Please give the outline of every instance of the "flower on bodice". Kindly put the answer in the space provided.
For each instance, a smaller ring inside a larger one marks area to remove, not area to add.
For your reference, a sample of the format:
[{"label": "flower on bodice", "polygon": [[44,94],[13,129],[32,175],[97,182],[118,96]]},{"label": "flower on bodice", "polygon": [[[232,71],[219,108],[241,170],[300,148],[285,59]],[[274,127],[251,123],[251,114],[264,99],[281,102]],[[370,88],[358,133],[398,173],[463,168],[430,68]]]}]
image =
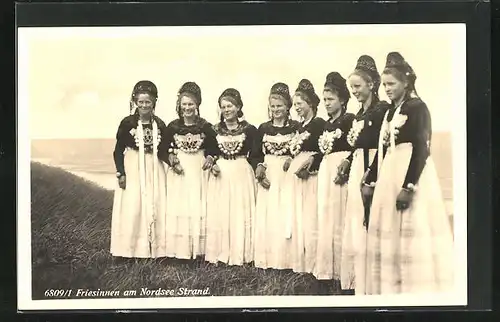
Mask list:
[{"label": "flower on bodice", "polygon": [[264,154],[271,154],[279,156],[286,154],[289,148],[289,144],[292,139],[293,134],[287,134],[283,135],[279,133],[275,135],[271,135],[265,134],[263,137],[263,141],[262,148]]},{"label": "flower on bodice", "polygon": [[175,146],[180,150],[186,153],[195,153],[200,150],[205,138],[205,137],[204,133],[198,134],[187,133],[186,135],[174,134],[174,138]]},{"label": "flower on bodice", "polygon": [[333,145],[335,140],[339,139],[342,135],[343,132],[338,128],[334,131],[324,131],[322,135],[319,137],[318,142],[319,148],[322,153],[326,155],[331,153],[333,149]]},{"label": "flower on bodice", "polygon": [[364,127],[364,120],[359,121],[355,120],[353,120],[352,126],[347,135],[347,141],[350,146],[355,147],[356,145],[357,140],[360,134]]},{"label": "flower on bodice", "polygon": [[225,155],[229,157],[237,155],[241,150],[245,141],[246,137],[245,133],[242,133],[238,135],[217,135],[216,139],[217,139],[219,150]]},{"label": "flower on bodice", "polygon": [[299,133],[297,132],[293,137],[290,142],[290,151],[293,156],[295,156],[300,153],[302,146],[303,142],[309,138],[311,134],[307,131],[303,131],[305,132]]},{"label": "flower on bodice", "polygon": [[389,146],[391,141],[391,131],[394,136],[394,140],[396,140],[399,133],[399,129],[405,124],[408,118],[408,116],[403,114],[396,114],[390,122],[384,122],[383,131],[383,143],[385,146]]}]

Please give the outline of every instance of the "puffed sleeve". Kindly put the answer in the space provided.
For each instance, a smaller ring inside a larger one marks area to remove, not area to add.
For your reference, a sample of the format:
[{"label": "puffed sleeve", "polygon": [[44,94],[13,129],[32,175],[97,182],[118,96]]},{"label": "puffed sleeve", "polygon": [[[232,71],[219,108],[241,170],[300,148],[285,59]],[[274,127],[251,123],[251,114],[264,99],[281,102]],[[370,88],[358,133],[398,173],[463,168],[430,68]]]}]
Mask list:
[{"label": "puffed sleeve", "polygon": [[218,148],[217,140],[216,137],[217,135],[212,124],[208,122],[204,122],[206,123],[203,126],[203,131],[205,135],[204,148],[204,155],[205,157],[210,156],[215,157],[220,155],[220,151]]},{"label": "puffed sleeve", "polygon": [[114,161],[117,172],[121,173],[122,175],[126,175],[124,164],[124,152],[126,148],[126,135],[129,135],[130,127],[127,121],[127,119],[123,119],[120,123],[116,135],[116,142],[113,154]]},{"label": "puffed sleeve", "polygon": [[247,137],[246,138],[249,149],[247,156],[247,160],[252,167],[255,172],[257,166],[261,159],[260,158],[259,154],[254,151],[256,148],[256,141],[258,141],[259,133],[256,127],[250,124],[247,129],[246,132]]},{"label": "puffed sleeve", "polygon": [[422,172],[425,166],[427,158],[430,154],[430,141],[432,133],[431,117],[428,109],[425,103],[419,100],[417,100],[408,107],[408,119],[407,130],[411,134],[412,152],[408,168],[403,185],[403,188],[408,188],[409,184],[417,185]]},{"label": "puffed sleeve", "polygon": [[250,151],[250,158],[256,162],[256,166],[260,163],[264,163],[264,158],[265,156],[262,148],[263,140],[265,129],[264,124],[261,124],[257,130],[255,137],[253,141],[252,147]]}]

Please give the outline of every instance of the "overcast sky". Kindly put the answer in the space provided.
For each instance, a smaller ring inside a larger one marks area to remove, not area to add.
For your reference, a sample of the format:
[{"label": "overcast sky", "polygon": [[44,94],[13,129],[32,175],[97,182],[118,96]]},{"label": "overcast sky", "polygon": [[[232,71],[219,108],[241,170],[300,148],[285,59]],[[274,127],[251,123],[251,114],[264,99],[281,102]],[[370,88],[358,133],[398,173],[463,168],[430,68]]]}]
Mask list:
[{"label": "overcast sky", "polygon": [[[400,51],[417,73],[417,91],[431,111],[434,131],[449,131],[453,125],[451,118],[458,113],[465,113],[465,25],[355,25],[214,27],[54,28],[22,28],[19,32],[19,94],[27,98],[31,138],[113,138],[121,118],[128,115],[131,90],[136,82],[143,79],[152,80],[159,88],[159,100],[156,113],[168,123],[175,117],[175,103],[177,91],[184,81],[196,81],[202,89],[201,115],[213,123],[218,119],[217,98],[226,87],[234,87],[241,91],[246,119],[257,126],[267,120],[267,97],[272,84],[279,81],[287,83],[293,92],[301,78],[311,79],[320,98],[326,75],[332,71],[339,71],[346,79],[353,70],[360,55],[369,54],[375,59],[379,72],[383,70],[387,53],[391,51]],[[353,97],[349,103],[349,111],[355,112],[360,108]],[[325,116],[324,107],[321,103],[319,116]],[[380,96],[386,98],[381,85]]]}]

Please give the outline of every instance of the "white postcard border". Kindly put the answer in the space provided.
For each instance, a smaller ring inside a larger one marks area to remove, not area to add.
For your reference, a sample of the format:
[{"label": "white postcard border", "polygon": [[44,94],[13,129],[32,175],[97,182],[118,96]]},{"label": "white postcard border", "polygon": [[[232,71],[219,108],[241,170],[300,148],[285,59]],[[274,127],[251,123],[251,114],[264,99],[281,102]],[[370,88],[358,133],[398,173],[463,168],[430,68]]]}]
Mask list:
[{"label": "white postcard border", "polygon": [[[17,229],[18,309],[22,311],[29,310],[106,309],[118,310],[141,309],[222,308],[339,307],[359,307],[412,306],[444,306],[467,305],[467,171],[466,162],[467,158],[466,107],[466,63],[465,24],[422,24],[417,28],[454,28],[456,32],[454,54],[454,78],[456,82],[456,94],[453,100],[453,106],[456,111],[453,115],[454,126],[452,132],[454,211],[456,274],[456,291],[449,294],[437,294],[366,296],[248,296],[234,297],[218,296],[185,298],[185,297],[135,299],[98,299],[32,300],[30,198],[31,191],[30,178],[30,150],[28,81],[29,75],[28,57],[29,53],[29,39],[43,34],[55,37],[95,35],[105,36],[107,32],[122,31],[124,36],[137,32],[143,32],[142,28],[148,28],[148,33],[161,34],[165,28],[185,34],[196,31],[193,27],[111,27],[99,28],[95,27],[49,28],[18,28],[18,57],[17,156],[18,175],[17,190]],[[229,32],[266,33],[271,30],[290,34],[292,28],[294,33],[323,32],[325,26],[218,26],[216,27],[195,27],[197,32],[211,32],[215,30]],[[338,31],[349,32],[404,32],[409,25],[387,25],[337,25]]]}]

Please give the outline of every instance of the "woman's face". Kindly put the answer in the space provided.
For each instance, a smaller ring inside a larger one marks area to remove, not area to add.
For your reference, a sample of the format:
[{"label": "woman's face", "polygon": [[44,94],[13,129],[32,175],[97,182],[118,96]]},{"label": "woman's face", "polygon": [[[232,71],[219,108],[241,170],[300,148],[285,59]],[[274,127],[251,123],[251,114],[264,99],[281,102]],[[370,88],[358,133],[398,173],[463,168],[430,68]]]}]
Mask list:
[{"label": "woman's face", "polygon": [[366,102],[369,98],[372,92],[373,86],[373,84],[367,82],[361,77],[358,75],[354,74],[349,77],[349,83],[353,96],[355,96],[358,101],[362,103]]},{"label": "woman's face", "polygon": [[330,90],[325,90],[323,94],[324,102],[326,110],[329,116],[330,115],[334,115],[338,113],[342,108],[342,103],[338,97],[338,95]]},{"label": "woman's face", "polygon": [[272,117],[275,119],[282,119],[286,118],[287,114],[288,114],[287,107],[283,99],[275,98],[271,97],[269,101],[269,106],[271,113]]},{"label": "woman's face", "polygon": [[144,117],[145,116],[150,116],[152,113],[153,108],[154,104],[154,100],[152,96],[150,95],[145,93],[141,93],[136,96],[136,104],[138,108],[139,115]]},{"label": "woman's face", "polygon": [[196,110],[197,106],[195,100],[190,97],[186,95],[183,95],[180,101],[180,105],[181,115],[188,118],[192,117],[196,115]]},{"label": "woman's face", "polygon": [[312,107],[304,100],[298,95],[294,95],[293,102],[294,107],[299,117],[305,118],[305,117],[309,115],[312,110]]},{"label": "woman's face", "polygon": [[221,115],[225,118],[223,119],[231,121],[237,119],[237,116],[239,109],[237,106],[230,101],[225,99],[222,99],[220,103],[220,107]]},{"label": "woman's face", "polygon": [[407,85],[407,83],[400,80],[395,77],[391,74],[383,74],[381,79],[386,93],[389,99],[394,102],[394,101],[398,101],[404,96]]}]

